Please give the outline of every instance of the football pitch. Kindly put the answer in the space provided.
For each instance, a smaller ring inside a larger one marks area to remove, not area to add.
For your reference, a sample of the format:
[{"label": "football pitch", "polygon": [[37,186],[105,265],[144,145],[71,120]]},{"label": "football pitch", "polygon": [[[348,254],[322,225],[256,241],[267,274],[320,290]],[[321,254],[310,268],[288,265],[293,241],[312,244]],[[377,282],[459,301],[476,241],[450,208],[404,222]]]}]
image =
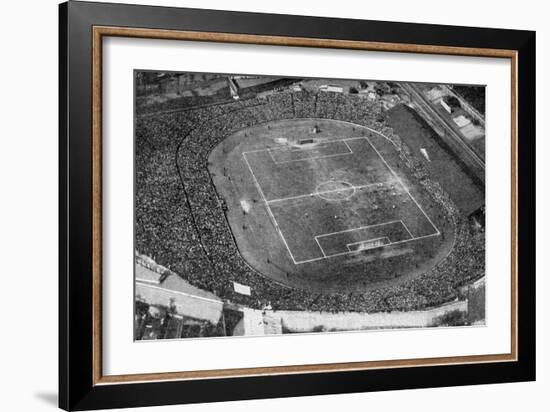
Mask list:
[{"label": "football pitch", "polygon": [[242,152],[242,158],[254,182],[255,187],[275,230],[294,264],[298,265],[383,248],[387,248],[440,235],[440,231],[402,181],[367,137],[330,136],[322,139],[293,140],[294,144]]}]

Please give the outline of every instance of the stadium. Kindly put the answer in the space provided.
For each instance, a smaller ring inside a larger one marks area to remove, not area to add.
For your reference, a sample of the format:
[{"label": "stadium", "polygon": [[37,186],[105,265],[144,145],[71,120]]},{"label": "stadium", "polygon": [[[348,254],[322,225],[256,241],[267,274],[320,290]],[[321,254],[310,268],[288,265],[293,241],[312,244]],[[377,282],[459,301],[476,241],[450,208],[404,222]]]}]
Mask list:
[{"label": "stadium", "polygon": [[[227,304],[262,310],[378,313],[400,311],[417,311],[456,301],[465,287],[484,276],[484,233],[472,229],[470,201],[466,208],[452,194],[461,188],[446,187],[445,177],[438,180],[433,169],[437,162],[429,163],[392,128],[380,103],[357,95],[306,90],[284,87],[271,93],[262,93],[243,99],[203,105],[184,110],[162,107],[163,111],[138,113],[135,121],[136,168],[135,216],[136,222],[136,253],[147,257],[194,287],[207,291]],[[445,145],[433,145],[430,156],[448,164]],[[467,173],[464,165],[456,160],[456,173]],[[234,285],[245,286],[244,292]]]}]

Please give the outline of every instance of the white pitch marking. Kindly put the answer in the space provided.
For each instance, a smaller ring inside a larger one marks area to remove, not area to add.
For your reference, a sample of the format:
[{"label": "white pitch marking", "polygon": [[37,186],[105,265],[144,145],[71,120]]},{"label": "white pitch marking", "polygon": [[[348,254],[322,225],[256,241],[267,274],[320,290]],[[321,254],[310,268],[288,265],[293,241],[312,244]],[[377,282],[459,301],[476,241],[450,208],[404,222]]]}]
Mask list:
[{"label": "white pitch marking", "polygon": [[[389,221],[382,223],[375,224],[366,226],[360,226],[362,227],[348,229],[314,236],[314,238],[323,253],[324,257],[331,257],[339,255],[335,254],[327,256],[323,248],[320,243],[318,238],[325,237],[329,237],[338,234],[362,230],[374,227],[388,225],[400,222],[403,226],[403,222],[400,220],[392,220],[394,221]],[[360,242],[350,243],[351,244],[366,242],[372,239],[366,239]],[[389,244],[391,244],[391,240],[388,238]],[[352,252],[358,252],[356,251],[349,251]],[[371,240],[376,240],[375,238]],[[344,252],[347,253],[349,252]]]},{"label": "white pitch marking", "polygon": [[[314,237],[318,244],[324,256],[297,262],[292,254],[288,245],[269,206],[269,202],[276,201],[281,201],[286,199],[276,199],[268,202],[265,197],[258,181],[254,174],[245,154],[263,152],[273,150],[285,150],[282,148],[269,149],[264,149],[242,152],[243,157],[253,178],[258,191],[264,202],[269,215],[276,229],[284,243],[294,264],[300,264],[318,261],[323,259],[345,255],[358,253],[358,251],[349,251],[330,255],[326,255],[323,249],[320,245],[317,238],[331,235],[337,233],[358,230],[364,228],[383,225],[393,223],[398,221],[392,221],[364,227],[360,228],[352,229],[320,235]],[[365,139],[390,171],[405,191],[424,215],[436,231],[436,233],[409,239],[389,243],[383,246],[388,246],[405,243],[440,235],[440,231],[435,225],[420,205],[405,186],[401,180],[378,151],[372,144],[367,136],[359,136],[347,138],[330,140],[325,142],[344,141],[348,147],[346,140],[350,140]],[[383,137],[395,146],[395,143],[381,133],[367,127],[367,129]],[[412,236],[405,224],[399,220],[409,233]],[[348,190],[346,189],[338,189],[334,191]],[[302,159],[296,161],[310,160],[308,159]],[[302,196],[311,196],[311,194],[307,194]]]},{"label": "white pitch marking", "polygon": [[414,237],[406,225],[403,221],[404,220],[400,220],[403,226],[410,236],[412,240]]},{"label": "white pitch marking", "polygon": [[350,152],[351,153],[353,153],[353,151],[350,147],[346,140],[344,139],[343,141],[346,146]]},{"label": "white pitch marking", "polygon": [[[309,197],[316,195],[320,195],[325,194],[350,190],[358,190],[377,185],[383,182],[377,182],[379,183],[366,184],[368,185],[350,186],[345,188],[314,192],[306,194],[288,197],[286,198],[281,198],[269,200],[268,199],[267,203],[283,202],[288,200],[292,200]],[[382,184],[387,184],[391,182],[385,182]]]},{"label": "white pitch marking", "polygon": [[399,182],[403,189],[409,196],[421,211],[436,231],[438,235],[441,234],[439,230],[428,216],[420,205],[405,186],[401,180],[378,151],[372,144],[368,138],[369,137],[364,137],[372,148],[377,154],[396,179]]},{"label": "white pitch marking", "polygon": [[401,220],[392,220],[394,221],[389,221],[381,223],[371,225],[363,226],[357,228],[353,228],[340,231],[333,232],[319,235],[316,235],[314,238],[331,236],[337,234],[361,230],[369,228],[375,227],[392,224],[394,223],[401,222]]},{"label": "white pitch marking", "polygon": [[321,143],[307,143],[307,145],[315,145],[311,147],[291,147],[290,149],[286,149],[281,147],[269,149],[267,150],[279,150],[287,152],[303,152],[312,151],[312,150],[321,148],[328,147],[330,143],[336,143],[337,141],[332,140],[326,141],[328,140],[323,140],[319,142]]},{"label": "white pitch marking", "polygon": [[[347,255],[360,253],[362,251],[347,251],[321,257],[315,258],[310,259],[296,262],[295,264],[299,264],[310,263],[312,262],[330,258],[335,257]],[[389,246],[411,242],[439,235],[437,232],[432,234],[426,235],[411,239],[407,239],[400,241],[392,242],[388,244],[382,246]]]},{"label": "white pitch marking", "polygon": [[[292,150],[288,151],[283,148],[266,149],[270,154],[275,164],[281,164],[311,160],[341,156],[353,154],[353,152],[348,145],[344,139],[340,140],[334,140],[323,142],[323,146],[316,146],[312,148],[306,149],[300,149]],[[293,153],[298,152],[303,153],[307,153],[311,152],[316,149],[328,147],[332,144],[339,143],[337,142],[342,142],[345,144],[348,151],[339,153],[310,157],[298,159],[279,161],[274,158],[272,151],[276,150],[283,153],[288,152]]]},{"label": "white pitch marking", "polygon": [[277,164],[277,162],[272,153],[271,149],[268,149],[267,151],[269,154],[271,158],[273,163],[276,164]]},{"label": "white pitch marking", "polygon": [[[392,220],[394,221],[389,221],[372,225],[365,226],[334,232],[314,236],[314,238],[320,247],[323,252],[323,256],[327,257],[318,239],[318,238],[323,237],[329,237],[338,234],[362,230],[374,227],[383,226],[397,223],[399,222],[405,229],[410,236],[410,239],[405,240],[412,240],[419,239],[414,237],[402,220]],[[378,239],[387,238],[389,243],[383,246],[398,243],[396,242],[391,242],[390,238],[384,237],[372,239],[367,239],[360,241],[346,244],[346,246]]]},{"label": "white pitch marking", "polygon": [[325,253],[323,248],[319,242],[316,236],[315,238],[314,238],[317,244],[323,255],[323,258],[325,258],[328,256]]},{"label": "white pitch marking", "polygon": [[258,191],[265,205],[269,215],[276,229],[287,249],[292,260],[296,265],[296,261],[278,225],[277,221],[272,212],[267,201],[259,183],[249,163],[245,153],[243,153],[243,157],[253,178]]},{"label": "white pitch marking", "polygon": [[[354,137],[343,137],[339,139],[334,139],[326,140],[322,141],[323,144],[336,142],[340,142],[350,140],[366,139],[366,136],[356,136]],[[272,150],[286,150],[286,148],[284,147],[273,147],[269,148],[265,148],[242,152],[242,154],[256,153],[261,152]]]}]

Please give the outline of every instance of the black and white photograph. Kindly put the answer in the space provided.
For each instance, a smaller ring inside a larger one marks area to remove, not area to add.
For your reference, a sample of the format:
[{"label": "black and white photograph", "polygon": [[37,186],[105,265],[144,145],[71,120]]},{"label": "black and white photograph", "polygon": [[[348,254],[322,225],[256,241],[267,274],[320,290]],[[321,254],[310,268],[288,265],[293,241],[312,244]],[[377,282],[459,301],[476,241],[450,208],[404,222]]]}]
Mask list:
[{"label": "black and white photograph", "polygon": [[34,0],[3,3],[2,128],[2,299],[3,317],[1,410],[12,412],[82,411],[221,412],[345,412],[349,411],[462,412],[540,410],[548,403],[550,314],[549,235],[550,122],[546,121],[550,98],[550,27],[543,2],[498,3],[464,0],[457,5],[434,0],[381,2],[290,0],[263,2],[248,0]]},{"label": "black and white photograph", "polygon": [[367,331],[386,329],[485,326],[485,117],[486,87],[482,84],[413,83],[383,79],[332,79],[216,73],[134,70],[134,242],[135,272],[134,340],[145,340]]}]

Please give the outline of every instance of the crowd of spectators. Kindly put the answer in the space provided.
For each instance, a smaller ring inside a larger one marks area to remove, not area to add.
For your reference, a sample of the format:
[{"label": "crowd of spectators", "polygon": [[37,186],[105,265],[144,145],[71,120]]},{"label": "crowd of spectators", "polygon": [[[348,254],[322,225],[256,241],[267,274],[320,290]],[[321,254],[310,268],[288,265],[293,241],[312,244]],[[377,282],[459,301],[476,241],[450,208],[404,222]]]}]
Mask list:
[{"label": "crowd of spectators", "polygon": [[[384,124],[381,106],[356,95],[344,95],[337,93],[291,92],[287,90],[275,94],[196,109],[191,111],[167,113],[151,116],[138,116],[136,123],[136,249],[186,279],[195,286],[208,290],[229,301],[260,309],[269,302],[273,309],[339,311],[364,311],[368,312],[421,309],[453,300],[458,297],[460,287],[484,275],[484,233],[473,229],[467,217],[462,216],[455,205],[440,185],[431,179],[420,161],[413,155],[404,142]],[[283,286],[264,277],[249,266],[239,254],[207,167],[207,160],[211,150],[225,138],[237,130],[265,122],[291,118],[325,118],[348,121],[378,130],[390,139],[403,163],[443,212],[454,229],[454,244],[448,256],[423,274],[396,284],[359,292],[321,294]],[[250,286],[252,293],[250,297],[233,291],[233,281]]]},{"label": "crowd of spectators", "polygon": [[136,110],[140,115],[147,114],[156,114],[163,111],[179,111],[185,109],[192,109],[198,107],[218,104],[224,101],[230,102],[232,98],[227,87],[214,94],[201,96],[199,95],[174,97],[165,100],[161,100],[154,96],[137,97],[136,102]]}]

